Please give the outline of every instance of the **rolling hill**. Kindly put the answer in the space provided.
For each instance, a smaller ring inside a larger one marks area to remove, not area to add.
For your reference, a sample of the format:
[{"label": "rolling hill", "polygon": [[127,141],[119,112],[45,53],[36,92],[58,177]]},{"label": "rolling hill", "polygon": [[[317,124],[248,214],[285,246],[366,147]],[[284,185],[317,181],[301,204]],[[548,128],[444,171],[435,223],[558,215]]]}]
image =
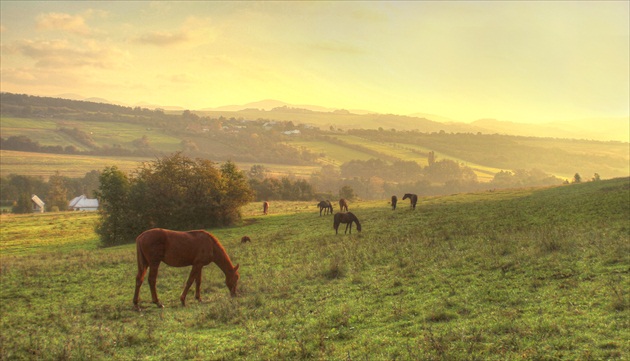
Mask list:
[{"label": "rolling hill", "polygon": [[[302,167],[298,173],[303,174],[327,164],[337,167],[353,159],[366,160],[372,158],[387,161],[412,161],[425,167],[428,152],[435,152],[439,159],[449,159],[472,168],[482,182],[491,180],[494,174],[503,170],[536,169],[568,180],[577,172],[588,178],[597,172],[603,179],[629,175],[629,158],[627,142],[505,135],[479,131],[482,127],[461,123],[442,123],[423,118],[395,115],[371,114],[357,114],[346,111],[319,111],[292,107],[276,101],[248,104],[261,107],[281,106],[265,110],[252,108],[235,111],[218,111],[183,112],[126,107],[102,103],[2,93],[0,130],[3,138],[25,137],[39,145],[39,150],[7,148],[3,142],[2,150],[64,154],[142,160],[177,151],[219,162],[232,159],[244,168],[253,164],[262,164],[275,174],[292,174],[290,167]],[[2,153],[2,175],[20,173],[19,158],[13,153]],[[41,161],[42,175],[49,175],[53,162]],[[478,125],[498,127],[502,122],[486,121]],[[29,172],[37,172],[37,165],[32,166]],[[67,151],[70,145],[74,153]]]}]

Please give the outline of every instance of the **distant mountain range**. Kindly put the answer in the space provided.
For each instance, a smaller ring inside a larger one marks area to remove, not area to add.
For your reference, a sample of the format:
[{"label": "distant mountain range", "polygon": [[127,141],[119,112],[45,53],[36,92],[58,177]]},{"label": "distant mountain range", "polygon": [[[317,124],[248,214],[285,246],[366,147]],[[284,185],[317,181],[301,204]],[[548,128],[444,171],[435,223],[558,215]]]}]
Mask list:
[{"label": "distant mountain range", "polygon": [[[324,126],[334,125],[343,128],[377,128],[407,130],[421,128],[425,131],[470,132],[479,132],[487,134],[500,134],[526,136],[630,142],[630,117],[586,119],[553,122],[538,124],[530,124],[492,119],[480,119],[470,123],[459,122],[439,115],[423,113],[417,113],[406,115],[379,114],[368,110],[352,109],[335,109],[316,105],[292,104],[277,100],[268,99],[240,105],[231,105],[193,110],[191,111],[215,115],[222,112],[231,113],[224,116],[257,116],[257,112],[265,112],[259,117],[272,119],[274,115],[280,117],[276,120],[286,120],[286,116],[282,118],[281,113],[289,113],[292,121]],[[88,98],[75,94],[61,94],[56,97],[67,99],[154,109],[159,108],[169,111],[182,111],[187,109],[179,106],[170,106],[158,105],[142,102],[131,105],[123,102],[94,97]],[[319,117],[315,114],[308,116],[298,114],[294,110],[304,110],[316,113],[326,113]],[[334,124],[324,124],[320,119],[330,119],[331,114],[336,115]]]}]

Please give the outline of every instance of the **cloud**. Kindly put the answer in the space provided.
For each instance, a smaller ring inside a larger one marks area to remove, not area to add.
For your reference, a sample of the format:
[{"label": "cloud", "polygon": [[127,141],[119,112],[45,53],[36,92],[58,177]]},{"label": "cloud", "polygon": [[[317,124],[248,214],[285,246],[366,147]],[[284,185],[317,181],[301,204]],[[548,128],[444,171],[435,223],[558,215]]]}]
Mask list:
[{"label": "cloud", "polygon": [[190,38],[188,34],[182,31],[176,32],[168,32],[154,31],[140,36],[134,39],[135,43],[158,46],[168,46],[180,44],[188,42]]},{"label": "cloud", "polygon": [[38,30],[61,30],[84,36],[92,34],[92,31],[85,22],[85,17],[81,15],[72,15],[65,13],[48,13],[38,15],[36,19],[36,25]]},{"label": "cloud", "polygon": [[17,83],[33,81],[38,79],[32,72],[24,69],[2,69],[2,75],[1,75],[3,82],[10,82]]},{"label": "cloud", "polygon": [[150,31],[134,38],[132,41],[137,44],[162,47],[185,45],[190,46],[198,46],[206,43],[215,41],[217,37],[218,31],[215,27],[208,25],[213,23],[212,18],[201,18],[194,16],[188,16],[182,23],[178,30],[166,31]]},{"label": "cloud", "polygon": [[66,40],[22,40],[6,46],[6,50],[11,53],[17,53],[34,60],[37,67],[48,68],[58,68],[91,67],[105,69],[113,68],[123,59],[125,54],[113,47],[103,45],[93,42],[86,41],[81,43],[80,45],[72,44]]}]

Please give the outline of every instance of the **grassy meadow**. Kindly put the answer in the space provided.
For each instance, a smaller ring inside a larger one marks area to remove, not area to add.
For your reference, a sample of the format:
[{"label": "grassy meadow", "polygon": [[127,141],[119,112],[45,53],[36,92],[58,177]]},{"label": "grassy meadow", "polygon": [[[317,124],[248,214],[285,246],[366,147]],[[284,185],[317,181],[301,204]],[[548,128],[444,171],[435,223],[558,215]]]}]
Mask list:
[{"label": "grassy meadow", "polygon": [[[233,227],[208,230],[220,239],[235,264],[240,263],[240,297],[230,298],[222,272],[213,264],[204,268],[201,303],[195,301],[191,290],[186,308],[178,300],[190,268],[161,267],[157,287],[164,309],[152,306],[147,282],[141,289],[141,312],[133,311],[132,298],[135,285],[136,259],[134,244],[102,249],[92,229],[98,215],[91,213],[54,213],[23,216],[2,215],[0,246],[0,360],[176,360],[581,360],[628,359],[630,355],[630,221],[630,179],[625,178],[548,188],[507,190],[421,199],[414,212],[404,200],[394,212],[386,201],[351,202],[350,209],[361,220],[363,231],[335,235],[330,215],[320,217],[314,202],[271,202],[270,214],[263,217],[261,203],[245,206],[242,223]],[[252,243],[240,244],[242,235],[251,236]]]}]

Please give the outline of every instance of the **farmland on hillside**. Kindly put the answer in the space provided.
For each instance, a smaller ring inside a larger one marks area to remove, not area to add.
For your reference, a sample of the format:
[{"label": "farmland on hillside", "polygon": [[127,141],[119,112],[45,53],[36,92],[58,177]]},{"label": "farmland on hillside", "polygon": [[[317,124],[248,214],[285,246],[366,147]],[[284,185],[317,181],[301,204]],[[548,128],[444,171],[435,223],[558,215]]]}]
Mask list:
[{"label": "farmland on hillside", "polygon": [[[132,300],[136,269],[135,245],[101,248],[91,228],[98,215],[81,213],[52,213],[22,216],[2,215],[0,313],[1,359],[144,359],[265,360],[269,359],[384,360],[484,360],[535,359],[624,360],[630,355],[629,303],[630,265],[630,178],[623,178],[556,187],[502,190],[421,199],[415,212],[403,201],[394,212],[385,200],[350,203],[350,210],[360,218],[363,232],[335,236],[330,215],[320,217],[313,202],[272,202],[269,216],[263,216],[260,202],[242,208],[243,220],[238,226],[209,230],[220,239],[234,263],[240,264],[240,297],[230,298],[221,272],[213,263],[204,269],[201,304],[191,299],[183,308],[178,297],[190,269],[161,266],[157,286],[164,310],[152,306],[147,283],[141,291],[142,312],[133,311]],[[250,235],[252,243],[240,244],[242,235]]]},{"label": "farmland on hillside", "polygon": [[[93,164],[103,164],[102,157],[117,160],[123,169],[131,162],[149,159],[180,151],[190,157],[209,159],[216,162],[232,161],[239,164],[259,164],[271,169],[270,174],[293,174],[306,177],[327,164],[340,168],[344,163],[374,159],[386,162],[412,161],[425,168],[428,162],[426,154],[434,152],[438,160],[450,160],[471,168],[481,182],[490,182],[499,171],[528,172],[556,176],[570,181],[577,172],[585,179],[592,179],[596,173],[603,179],[628,175],[630,171],[628,143],[527,137],[449,132],[439,128],[440,123],[415,120],[421,130],[407,131],[391,129],[384,124],[380,129],[319,129],[306,125],[312,117],[323,120],[329,117],[332,123],[336,118],[357,121],[366,117],[375,121],[404,120],[414,122],[406,117],[373,114],[361,116],[344,112],[317,112],[294,109],[284,109],[262,112],[271,118],[252,117],[260,111],[222,113],[214,112],[196,114],[189,111],[167,114],[160,110],[122,107],[106,104],[3,94],[3,99],[18,98],[15,104],[3,100],[0,126],[3,142],[0,164],[3,177],[10,173],[47,176],[56,171],[68,176],[93,170],[83,168],[85,157],[74,165],[48,155],[53,153],[63,159],[68,155],[95,157]],[[388,182],[399,183],[408,181],[425,182],[437,185],[462,179],[427,179],[428,172],[414,179],[395,179],[397,172],[390,172]],[[21,171],[18,154],[3,151],[15,151],[41,153],[41,164],[32,163],[38,158],[29,156]],[[20,136],[25,137],[9,143],[7,139]],[[459,191],[452,187],[445,193]],[[294,165],[296,171],[286,170]]]}]

